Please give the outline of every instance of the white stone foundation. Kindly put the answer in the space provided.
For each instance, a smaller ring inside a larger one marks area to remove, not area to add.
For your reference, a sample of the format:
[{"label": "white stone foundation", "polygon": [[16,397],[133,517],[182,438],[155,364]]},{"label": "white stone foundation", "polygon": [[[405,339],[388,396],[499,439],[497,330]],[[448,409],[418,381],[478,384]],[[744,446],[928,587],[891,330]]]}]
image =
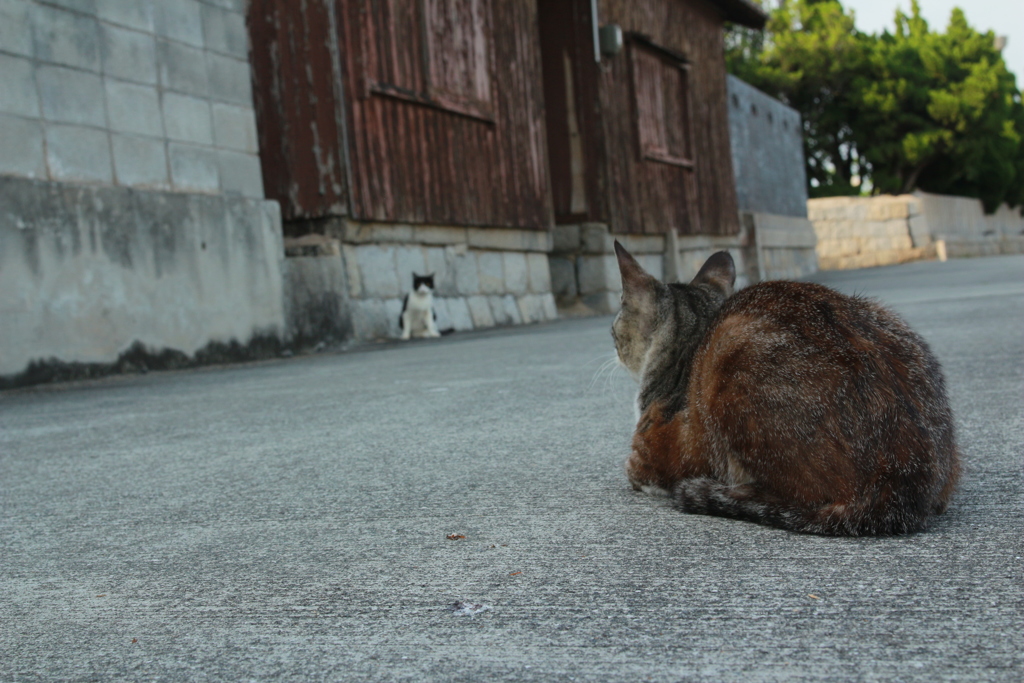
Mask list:
[{"label": "white stone foundation", "polygon": [[650,274],[665,282],[688,282],[699,270],[707,258],[717,251],[728,251],[733,256],[737,270],[737,288],[762,280],[796,278],[816,272],[815,235],[809,221],[803,218],[744,212],[741,216],[741,232],[734,236],[625,235],[611,234],[606,224],[594,223],[555,226],[551,258],[551,287],[562,315],[588,315],[618,312],[621,282],[613,245],[616,238]]},{"label": "white stone foundation", "polygon": [[400,334],[399,321],[403,298],[411,290],[413,273],[434,275],[435,286],[434,297],[438,328],[462,331],[504,325],[516,325],[555,320],[558,315],[552,295],[548,255],[550,236],[543,231],[380,224],[338,220],[320,228],[326,233],[286,240],[286,251],[291,257],[308,256],[312,250],[324,258],[339,253],[354,338],[365,341],[397,338]]}]

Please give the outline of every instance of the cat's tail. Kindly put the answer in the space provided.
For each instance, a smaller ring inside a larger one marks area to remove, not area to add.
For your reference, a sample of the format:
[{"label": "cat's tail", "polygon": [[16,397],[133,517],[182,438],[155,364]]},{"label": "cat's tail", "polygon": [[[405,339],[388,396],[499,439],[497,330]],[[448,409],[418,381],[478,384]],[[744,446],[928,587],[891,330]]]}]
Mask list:
[{"label": "cat's tail", "polygon": [[922,527],[923,518],[913,514],[900,514],[894,510],[888,514],[876,515],[857,505],[829,504],[816,508],[804,508],[766,495],[749,485],[731,485],[709,478],[685,479],[677,484],[673,496],[676,507],[687,513],[719,516],[753,522],[797,532],[834,536],[884,535],[914,532]]}]

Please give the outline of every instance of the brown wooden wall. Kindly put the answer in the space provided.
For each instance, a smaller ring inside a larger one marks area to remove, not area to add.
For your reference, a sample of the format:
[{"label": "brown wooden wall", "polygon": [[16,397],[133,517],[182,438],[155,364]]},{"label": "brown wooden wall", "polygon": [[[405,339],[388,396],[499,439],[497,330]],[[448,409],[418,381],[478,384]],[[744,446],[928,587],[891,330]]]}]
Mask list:
[{"label": "brown wooden wall", "polygon": [[337,97],[336,60],[332,54],[330,0],[307,0],[300,3],[287,0],[251,0],[248,17],[255,102],[265,194],[279,201],[284,219],[311,218],[348,213],[348,196],[342,129],[344,112]]},{"label": "brown wooden wall", "polygon": [[[661,233],[674,226],[681,234],[735,234],[739,229],[735,186],[731,162],[724,55],[722,14],[705,0],[600,0],[599,5],[600,24],[618,23],[624,31],[644,35],[650,43],[686,57],[689,63],[688,82],[693,169],[644,158],[640,150],[631,46],[615,57],[604,59],[598,78],[607,160],[607,219],[616,233]],[[695,212],[684,208],[693,198],[695,194]],[[678,200],[682,192],[685,202]]]},{"label": "brown wooden wall", "polygon": [[[378,221],[548,229],[551,219],[536,0],[252,0],[250,18],[265,184],[269,196],[281,201],[286,218],[307,218],[348,213],[354,218]],[[347,148],[338,141],[342,124],[347,125]],[[330,129],[335,109],[346,117]],[[336,61],[332,61],[331,40],[337,47]]]},{"label": "brown wooden wall", "polygon": [[[346,93],[351,119],[351,155],[354,181],[353,212],[358,217],[380,220],[547,229],[552,223],[543,116],[543,96],[535,0],[339,0],[345,8]],[[480,26],[468,26],[452,17],[459,8],[462,16],[474,15]],[[476,69],[469,78],[457,74],[468,63]],[[427,52],[430,68],[421,68]],[[428,18],[432,23],[425,32],[422,25]]]},{"label": "brown wooden wall", "polygon": [[[733,234],[739,229],[729,143],[721,12],[707,0],[599,0],[600,24],[617,23],[635,38],[623,53],[594,64],[588,0],[252,0],[249,18],[264,181],[268,196],[280,201],[285,219],[346,215],[376,221],[547,229],[554,217],[563,222],[586,220],[609,222],[614,232],[658,234],[673,228],[684,234]],[[572,77],[578,133],[576,169],[583,168],[583,178],[572,178],[565,76]],[[651,127],[654,109],[663,110],[667,124]],[[685,89],[687,104],[663,102]],[[653,85],[658,68],[665,72],[661,87]]]}]

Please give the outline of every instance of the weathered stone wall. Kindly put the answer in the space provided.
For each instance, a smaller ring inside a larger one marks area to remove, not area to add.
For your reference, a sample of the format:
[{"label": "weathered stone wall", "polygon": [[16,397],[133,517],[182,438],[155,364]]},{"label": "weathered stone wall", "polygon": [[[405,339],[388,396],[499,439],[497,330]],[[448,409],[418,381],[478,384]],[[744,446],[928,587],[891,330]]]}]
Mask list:
[{"label": "weathered stone wall", "polygon": [[922,258],[932,252],[931,235],[924,225],[919,201],[911,195],[869,197],[835,197],[808,200],[808,214],[818,238],[817,250],[820,269],[826,270],[868,267],[898,263]]},{"label": "weathered stone wall", "polygon": [[981,254],[1019,253],[1021,241],[1024,236],[1024,219],[1020,207],[1012,209],[1003,203],[994,214],[986,215],[980,201],[975,199],[918,192],[914,195],[920,205],[920,212],[934,240],[945,240],[947,252],[952,256],[975,253]]},{"label": "weathered stone wall", "polygon": [[55,2],[3,0],[0,11],[0,173],[51,180],[206,193],[235,192],[254,198],[263,198],[251,89],[244,0],[195,0]]},{"label": "weathered stone wall", "polygon": [[621,284],[617,261],[614,250],[614,242],[617,238],[646,270],[659,279],[664,277],[665,238],[660,235],[612,235],[605,223],[555,225],[550,261],[552,290],[560,307],[566,315],[580,315],[618,311]]},{"label": "weathered stone wall", "polygon": [[284,241],[289,243],[283,265],[284,302],[289,341],[298,348],[336,345],[350,340],[353,335],[352,317],[347,288],[348,281],[339,242],[311,234],[311,239]]},{"label": "weathered stone wall", "polygon": [[808,202],[808,212],[818,238],[818,258],[821,269],[843,269],[879,266],[926,258],[982,255],[1024,252],[1024,220],[1019,211],[1003,206],[991,217],[984,214],[980,201],[968,198],[916,193],[912,195],[865,197],[840,197],[813,199]]},{"label": "weathered stone wall", "polygon": [[730,74],[727,78],[732,163],[736,182],[739,212],[753,212],[786,216],[807,217],[807,205],[806,172],[804,164],[801,117],[798,112]]},{"label": "weathered stone wall", "polygon": [[309,246],[317,243],[318,254],[328,258],[336,251],[340,254],[339,267],[344,274],[343,296],[350,312],[352,333],[359,340],[396,338],[400,335],[399,320],[404,296],[411,290],[413,273],[434,275],[435,287],[434,298],[438,329],[469,330],[497,326],[538,322],[557,319],[547,253],[550,248],[550,236],[547,232],[488,228],[460,228],[443,226],[378,224],[336,219],[318,227],[320,233],[285,240],[289,256],[309,253]]},{"label": "weathered stone wall", "polygon": [[[675,245],[669,244],[666,256],[666,282],[685,282],[693,277],[711,254],[723,250],[728,251],[733,257],[737,270],[736,289],[758,282],[779,279],[797,279],[817,271],[817,259],[815,251],[816,238],[810,222],[803,218],[756,212],[743,212],[741,216],[741,232],[732,237],[675,237]],[[673,251],[679,255],[674,275],[669,258]]]},{"label": "weathered stone wall", "polygon": [[811,222],[803,218],[756,212],[743,214],[745,226],[753,234],[756,256],[756,273],[752,271],[750,277],[751,281],[759,281],[777,279],[797,279],[818,271],[817,237]]},{"label": "weathered stone wall", "polygon": [[68,363],[111,364],[136,344],[156,354],[168,349],[190,357],[212,344],[244,345],[258,337],[283,338],[285,331],[281,269],[283,252],[277,203],[243,197],[159,192],[5,177],[0,180],[0,380],[21,374],[32,363]]}]

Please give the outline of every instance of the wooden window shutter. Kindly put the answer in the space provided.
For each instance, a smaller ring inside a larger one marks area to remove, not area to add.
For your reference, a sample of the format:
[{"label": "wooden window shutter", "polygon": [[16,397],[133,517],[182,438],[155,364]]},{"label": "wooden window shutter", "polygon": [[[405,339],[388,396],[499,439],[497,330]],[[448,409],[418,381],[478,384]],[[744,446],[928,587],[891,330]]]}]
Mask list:
[{"label": "wooden window shutter", "polygon": [[429,64],[428,69],[430,97],[446,108],[491,117],[491,77],[489,3],[484,0],[424,0]]},{"label": "wooden window shutter", "polygon": [[688,81],[689,65],[634,42],[632,51],[632,59],[637,127],[641,156],[646,159],[691,168],[693,164],[690,124]]},{"label": "wooden window shutter", "polygon": [[665,164],[679,168],[681,172],[681,185],[679,189],[679,201],[684,202],[685,225],[676,226],[690,235],[701,232],[697,198],[697,180],[694,161],[694,148],[690,99],[690,74],[689,63],[682,55],[653,44],[646,37],[633,35],[629,39],[637,144],[642,162]]},{"label": "wooden window shutter", "polygon": [[417,99],[426,89],[422,60],[424,48],[422,32],[421,0],[364,0],[360,13],[364,23],[362,32],[363,40],[362,61],[365,95],[378,94],[411,99]]},{"label": "wooden window shutter", "polygon": [[364,0],[364,93],[387,96],[490,122],[494,121],[492,82],[492,40],[489,1],[483,0]]}]

